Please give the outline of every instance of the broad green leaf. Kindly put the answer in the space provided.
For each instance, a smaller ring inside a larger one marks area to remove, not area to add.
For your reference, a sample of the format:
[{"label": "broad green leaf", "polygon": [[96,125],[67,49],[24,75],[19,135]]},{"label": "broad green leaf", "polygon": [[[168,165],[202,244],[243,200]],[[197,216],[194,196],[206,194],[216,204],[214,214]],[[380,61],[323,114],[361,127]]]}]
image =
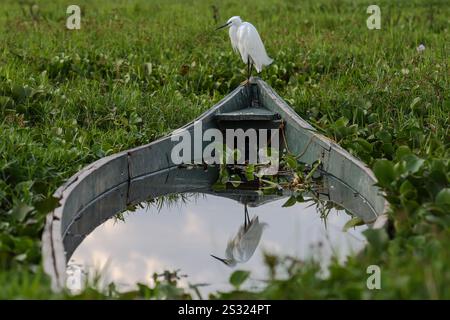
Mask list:
[{"label": "broad green leaf", "polygon": [[369,153],[372,152],[373,148],[372,144],[367,141],[366,140],[361,138],[354,139],[364,150],[365,151]]},{"label": "broad green leaf", "polygon": [[240,179],[239,175],[234,174],[230,176],[230,180],[229,181],[233,186],[234,187],[239,187],[239,186],[241,182],[241,177]]},{"label": "broad green leaf", "polygon": [[384,153],[387,155],[393,155],[394,151],[394,145],[393,147],[392,143],[383,143],[383,144],[382,148]]},{"label": "broad green leaf", "polygon": [[405,162],[405,169],[409,172],[413,174],[419,171],[425,161],[425,160],[418,157],[412,154],[408,155],[403,158]]},{"label": "broad green leaf", "polygon": [[384,228],[380,229],[368,229],[363,232],[371,247],[380,253],[384,249],[386,245],[389,240],[388,234]]},{"label": "broad green leaf", "polygon": [[381,186],[389,186],[392,181],[395,180],[394,168],[393,164],[389,160],[381,159],[382,160],[377,160],[374,165],[373,170]]},{"label": "broad green leaf", "polygon": [[255,167],[254,164],[249,164],[245,169],[245,175],[247,180],[250,181],[254,180]]},{"label": "broad green leaf", "polygon": [[396,153],[395,159],[398,161],[402,160],[404,156],[411,154],[411,151],[409,147],[407,146],[402,145],[397,148]]},{"label": "broad green leaf", "polygon": [[392,138],[390,133],[388,131],[384,130],[380,130],[375,134],[377,138],[378,138],[385,143],[391,143]]},{"label": "broad green leaf", "polygon": [[401,162],[397,162],[394,166],[394,174],[397,178],[398,177],[402,176],[405,172],[406,171],[405,166],[405,162],[403,161],[399,161]]},{"label": "broad green leaf", "polygon": [[411,194],[415,194],[416,189],[415,188],[411,182],[407,180],[406,180],[401,184],[400,189],[400,194],[401,192],[402,196],[407,197]]},{"label": "broad green leaf", "polygon": [[220,171],[220,176],[218,180],[220,183],[225,184],[229,181],[230,177],[228,171],[226,167],[222,167]]},{"label": "broad green leaf", "polygon": [[349,121],[347,118],[343,117],[339,118],[335,123],[335,126],[338,127],[346,127]]},{"label": "broad green leaf", "polygon": [[15,260],[18,261],[22,262],[26,260],[27,256],[27,254],[25,253],[21,253],[23,254],[20,254],[14,257]]},{"label": "broad green leaf", "polygon": [[305,200],[302,194],[300,194],[296,196],[296,197],[297,202],[301,202],[299,203],[305,202]]},{"label": "broad green leaf", "polygon": [[47,213],[59,206],[59,199],[52,196],[50,197],[45,199],[37,202],[34,205],[35,208],[41,213]]},{"label": "broad green leaf", "polygon": [[20,102],[25,100],[26,99],[31,95],[32,91],[30,87],[26,86],[14,85],[12,91],[13,96],[15,100]]},{"label": "broad green leaf", "polygon": [[293,155],[288,154],[288,155],[285,156],[286,163],[290,169],[296,170],[298,163],[296,159]]},{"label": "broad green leaf", "polygon": [[23,222],[26,217],[34,208],[24,203],[20,203],[15,207],[13,208],[12,212],[12,216],[16,221]]},{"label": "broad green leaf", "polygon": [[344,232],[348,231],[348,229],[349,229],[356,226],[364,225],[364,221],[359,217],[354,217],[348,221],[347,222],[344,226],[343,229]]},{"label": "broad green leaf", "polygon": [[442,205],[446,205],[450,206],[450,188],[444,188],[436,195],[436,199],[435,200],[437,204]]},{"label": "broad green leaf", "polygon": [[282,206],[283,207],[288,207],[292,206],[296,204],[297,200],[295,196],[291,196]]},{"label": "broad green leaf", "polygon": [[222,183],[218,182],[217,182],[212,185],[212,189],[215,191],[222,191],[226,190],[226,185]]},{"label": "broad green leaf", "polygon": [[239,270],[237,270],[231,274],[229,281],[235,288],[239,288],[247,279],[249,277],[250,273],[249,271]]}]

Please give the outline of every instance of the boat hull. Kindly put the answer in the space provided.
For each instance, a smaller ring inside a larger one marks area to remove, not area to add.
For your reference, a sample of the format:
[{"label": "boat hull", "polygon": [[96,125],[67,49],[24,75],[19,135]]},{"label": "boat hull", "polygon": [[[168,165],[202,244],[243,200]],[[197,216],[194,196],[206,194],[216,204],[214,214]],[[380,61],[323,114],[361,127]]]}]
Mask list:
[{"label": "boat hull", "polygon": [[[73,228],[83,228],[83,234],[87,234],[104,221],[130,206],[141,202],[151,197],[156,197],[167,193],[163,186],[169,182],[178,188],[171,188],[169,192],[185,192],[204,188],[206,184],[211,184],[218,176],[217,170],[211,170],[206,174],[199,171],[198,176],[189,180],[189,185],[173,169],[179,165],[172,161],[171,152],[178,142],[172,137],[182,131],[178,131],[148,144],[103,158],[87,166],[72,177],[56,191],[54,196],[59,199],[60,206],[48,214],[42,238],[42,252],[45,271],[51,276],[53,290],[59,290],[65,286],[66,262],[83,239],[70,237]],[[347,186],[366,200],[377,216],[385,215],[388,205],[376,185],[376,179],[370,169],[331,140],[320,134],[277,95],[275,91],[259,78],[252,78],[251,85],[239,87],[198,118],[180,129],[190,132],[193,140],[196,120],[202,123],[202,133],[211,128],[225,129],[234,126],[249,127],[281,128],[285,142],[291,153],[299,155],[299,161],[311,164],[320,158],[322,165],[322,170]],[[339,194],[340,188],[330,189],[330,197],[339,200],[345,207],[348,196]],[[203,159],[197,157],[192,140],[191,163],[201,163]],[[81,217],[90,215],[93,219],[86,219],[86,225],[77,222]],[[158,173],[159,182],[150,178]],[[251,107],[257,112],[245,112]],[[155,189],[155,183],[161,187]],[[210,142],[202,142],[206,146]],[[167,171],[166,175],[160,174]]]}]

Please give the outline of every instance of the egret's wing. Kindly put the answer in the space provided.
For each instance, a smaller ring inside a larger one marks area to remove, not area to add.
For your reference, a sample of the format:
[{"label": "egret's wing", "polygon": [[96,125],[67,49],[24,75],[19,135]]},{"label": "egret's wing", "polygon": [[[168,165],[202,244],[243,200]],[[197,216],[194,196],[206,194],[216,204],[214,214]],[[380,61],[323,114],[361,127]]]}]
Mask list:
[{"label": "egret's wing", "polygon": [[237,30],[237,44],[239,52],[244,63],[247,64],[248,62],[248,57],[247,48],[245,44],[247,40],[248,36],[248,30],[246,27],[245,23],[239,26]]},{"label": "egret's wing", "polygon": [[267,54],[263,43],[258,32],[254,26],[250,23],[244,22],[239,29],[243,29],[242,35],[243,39],[239,39],[239,42],[243,42],[245,47],[245,52],[249,55],[253,62],[258,73],[261,71],[263,66],[269,65],[274,61]]},{"label": "egret's wing", "polygon": [[234,253],[233,253],[235,246],[234,239],[232,239],[228,241],[225,253],[225,257],[230,260],[234,259]]},{"label": "egret's wing", "polygon": [[257,216],[252,219],[249,227],[245,233],[240,240],[237,247],[239,254],[239,259],[243,262],[247,261],[251,258],[255,251],[261,239],[262,234],[266,223],[260,223]]},{"label": "egret's wing", "polygon": [[237,29],[239,29],[235,26],[231,26],[229,29],[229,35],[231,43],[233,49],[237,54],[238,50],[238,46]]}]

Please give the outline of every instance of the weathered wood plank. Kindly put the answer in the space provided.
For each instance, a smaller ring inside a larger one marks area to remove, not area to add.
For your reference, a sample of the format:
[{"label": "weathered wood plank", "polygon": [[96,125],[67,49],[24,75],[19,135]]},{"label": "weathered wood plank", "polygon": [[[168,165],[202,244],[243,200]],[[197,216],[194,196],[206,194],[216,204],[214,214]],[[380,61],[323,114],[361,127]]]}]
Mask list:
[{"label": "weathered wood plank", "polygon": [[360,161],[338,146],[333,146],[330,152],[330,159],[327,167],[324,168],[325,171],[343,181],[353,189],[358,191],[361,196],[365,198],[375,210],[379,214],[384,213],[385,199],[381,196],[379,188],[375,186],[376,179],[370,169],[369,169]]},{"label": "weathered wood plank", "polygon": [[[171,140],[169,135],[152,143],[101,159],[86,167],[71,178],[55,192],[55,197],[59,197],[61,205],[48,215],[42,239],[42,249],[45,271],[51,276],[53,289],[63,288],[65,279],[66,258],[70,256],[83,238],[70,237],[70,234],[88,234],[100,223],[112,215],[125,209],[127,204],[140,202],[147,198],[162,195],[168,192],[180,192],[192,190],[203,190],[217,178],[217,171],[202,172],[201,170],[193,171],[186,176],[183,170],[172,170],[175,166],[171,159],[171,150],[177,142]],[[299,160],[310,164],[318,159],[322,161],[323,169],[358,192],[379,215],[387,211],[387,203],[382,197],[374,184],[376,180],[371,171],[361,162],[327,138],[319,134],[277,95],[266,83],[254,77],[250,86],[240,86],[197,119],[202,121],[202,132],[218,125],[215,116],[219,113],[231,113],[248,107],[257,108],[259,113],[280,115],[283,121],[285,137],[290,152],[299,155]],[[330,196],[345,204],[349,195],[331,191]],[[194,121],[182,127],[190,132],[194,139]],[[202,161],[195,157],[193,139],[191,144],[191,162]],[[165,183],[177,187],[164,188]],[[204,147],[210,142],[202,142]],[[365,208],[355,208],[362,211]],[[166,173],[160,172],[167,169]]]},{"label": "weathered wood plank", "polygon": [[76,181],[69,185],[62,193],[61,204],[63,208],[62,217],[62,232],[66,229],[76,214],[101,194],[127,181],[128,181],[128,161],[126,152],[98,160],[78,173]]},{"label": "weathered wood plank", "polygon": [[360,194],[345,184],[339,179],[333,176],[328,176],[324,176],[326,186],[327,186],[329,196],[329,200],[345,208],[352,213],[357,216],[361,218],[366,222],[373,222],[377,214],[375,210],[370,203],[365,200]]},{"label": "weathered wood plank", "polygon": [[196,168],[189,170],[180,170],[175,167],[145,176],[136,178],[131,181],[129,195],[129,205],[137,204],[146,200],[170,193],[194,192],[201,192],[206,191],[211,184],[217,180],[218,174],[218,170],[210,168],[206,171],[202,169]]},{"label": "weathered wood plank", "polygon": [[63,231],[64,246],[66,253],[66,261],[68,261],[72,255],[74,251],[85,237],[97,227],[116,214],[126,210],[127,204],[128,182],[125,182],[101,195],[77,213],[77,215],[66,230]]},{"label": "weathered wood plank", "polygon": [[[172,148],[179,142],[171,141],[171,136],[167,136],[149,144],[132,149],[128,151],[130,167],[130,179],[152,173],[174,165],[171,159],[171,154]],[[191,144],[193,149],[194,142],[194,125],[195,121],[202,121],[202,133],[207,129],[216,127],[216,123],[214,117],[218,112],[230,112],[238,110],[244,105],[248,105],[249,96],[244,87],[240,86],[216,105],[204,113],[198,118],[174,132],[178,132],[182,129],[189,131],[192,139]],[[192,162],[201,162],[201,159],[194,158],[194,152],[192,148],[191,153]]]},{"label": "weathered wood plank", "polygon": [[376,179],[371,171],[367,166],[329,139],[320,134],[310,125],[299,116],[268,86],[263,81],[258,79],[257,81],[260,91],[259,95],[263,105],[274,111],[278,108],[284,111],[280,113],[283,119],[286,119],[286,137],[290,150],[294,155],[298,152],[305,153],[299,158],[302,162],[311,163],[318,159],[322,160],[323,168],[326,172],[337,177],[352,188],[359,191],[362,196],[373,206],[378,214],[384,213],[387,208],[386,202],[380,193],[379,188],[375,186]]}]

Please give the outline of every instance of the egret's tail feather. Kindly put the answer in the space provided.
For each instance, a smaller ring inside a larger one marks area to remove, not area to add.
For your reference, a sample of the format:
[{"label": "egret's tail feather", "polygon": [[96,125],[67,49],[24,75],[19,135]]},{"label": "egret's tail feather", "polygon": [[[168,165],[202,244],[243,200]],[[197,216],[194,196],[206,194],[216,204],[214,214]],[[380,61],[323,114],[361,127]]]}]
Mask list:
[{"label": "egret's tail feather", "polygon": [[255,67],[258,73],[260,73],[261,72],[263,67],[266,66],[268,66],[273,63],[274,60],[271,58],[267,56],[259,62],[261,63],[255,64]]},{"label": "egret's tail feather", "polygon": [[273,63],[274,60],[271,58],[267,56],[262,63],[263,66],[268,66]]}]

